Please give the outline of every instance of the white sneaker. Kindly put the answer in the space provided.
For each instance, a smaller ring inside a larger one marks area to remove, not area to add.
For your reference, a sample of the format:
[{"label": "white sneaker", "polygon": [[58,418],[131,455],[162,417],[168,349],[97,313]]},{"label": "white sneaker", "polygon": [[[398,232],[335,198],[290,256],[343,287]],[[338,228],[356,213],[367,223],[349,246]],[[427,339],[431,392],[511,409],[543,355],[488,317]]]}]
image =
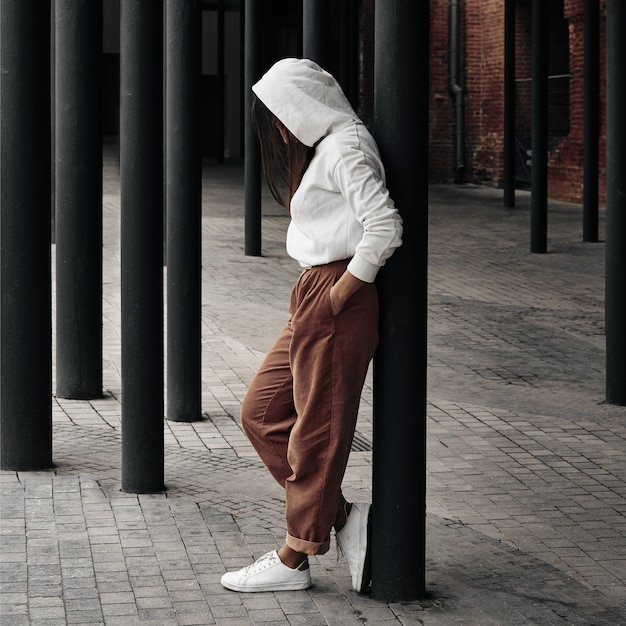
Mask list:
[{"label": "white sneaker", "polygon": [[283,591],[308,589],[312,584],[307,560],[298,569],[293,569],[283,564],[275,550],[265,554],[251,565],[237,571],[225,573],[221,579],[221,584],[226,588],[234,591],[246,592]]},{"label": "white sneaker", "polygon": [[370,549],[369,544],[369,525],[371,504],[353,503],[344,527],[336,533],[338,551],[344,556],[348,563],[352,577],[352,588],[359,593],[365,593],[371,581]]}]

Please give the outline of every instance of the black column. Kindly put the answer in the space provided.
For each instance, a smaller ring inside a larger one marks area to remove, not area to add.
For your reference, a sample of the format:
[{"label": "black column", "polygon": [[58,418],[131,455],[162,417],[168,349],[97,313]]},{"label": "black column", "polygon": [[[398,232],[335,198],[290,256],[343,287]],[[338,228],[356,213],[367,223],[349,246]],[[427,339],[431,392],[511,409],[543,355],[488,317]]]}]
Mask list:
[{"label": "black column", "polygon": [[328,70],[329,62],[329,57],[330,35],[329,31],[330,13],[330,9],[329,0],[303,0],[303,56],[314,61],[324,68]]},{"label": "black column", "polygon": [[193,421],[201,418],[201,178],[199,86],[201,66],[201,8],[198,0],[167,0],[167,25],[166,30],[167,52],[167,102],[166,106],[167,132],[167,344],[167,418],[176,421]]},{"label": "black column", "polygon": [[50,0],[50,69],[51,73],[50,82],[50,106],[51,128],[51,181],[50,186],[51,196],[50,200],[51,204],[51,242],[55,244],[56,240],[55,199],[55,38],[55,0]]},{"label": "black column", "polygon": [[56,0],[55,100],[56,262],[56,394],[63,398],[88,399],[102,397],[102,155],[100,74],[102,62],[102,2],[94,0]]},{"label": "black column", "polygon": [[245,135],[244,158],[245,212],[245,254],[251,256],[261,256],[262,252],[261,188],[261,167],[260,150],[255,130],[253,126],[250,113],[252,101],[252,94],[251,87],[260,77],[262,72],[261,61],[261,43],[262,9],[260,5],[260,0],[245,0],[244,51],[244,131]]},{"label": "black column", "polygon": [[339,13],[340,27],[339,56],[339,69],[337,78],[341,85],[344,92],[355,110],[358,108],[359,82],[359,74],[358,70],[359,58],[359,8],[356,0],[342,0]]},{"label": "black column", "polygon": [[217,116],[217,164],[224,164],[225,160],[226,112],[226,85],[225,62],[225,0],[217,0],[217,30],[216,45],[218,89]]},{"label": "black column", "polygon": [[0,240],[0,362],[1,468],[7,470],[40,470],[52,467],[52,398],[50,212],[51,175],[50,62],[50,9],[41,3],[27,0],[1,0],[0,47],[1,60],[0,85],[1,128],[0,133],[0,217],[2,226]]},{"label": "black column", "polygon": [[448,6],[449,10],[449,24],[448,33],[449,37],[448,80],[449,93],[452,99],[455,113],[454,132],[455,156],[455,182],[462,182],[466,172],[465,157],[465,92],[462,86],[460,55],[460,19],[459,0],[449,0]]},{"label": "black column", "polygon": [[606,363],[607,367],[606,378],[607,399],[610,403],[626,406],[626,194],[626,119],[624,115],[626,108],[626,26],[626,3],[622,0],[606,0],[607,93],[607,136],[606,177],[607,182],[606,215]]},{"label": "black column", "polygon": [[516,0],[505,0],[505,18],[504,65],[505,69],[504,80],[504,181],[504,207],[515,207],[515,186],[516,182],[515,161],[515,143],[516,135],[515,124],[516,110],[515,105],[516,81]]},{"label": "black column", "polygon": [[378,0],[375,10],[375,71],[374,132],[386,167],[389,189],[403,217],[404,225],[403,243],[380,273],[378,283],[380,298],[380,344],[374,362],[374,441],[373,474],[372,596],[387,602],[408,601],[422,596],[425,590],[426,402],[426,315],[427,293],[428,175],[423,165],[428,159],[429,9],[429,4],[410,0]]},{"label": "black column", "polygon": [[547,229],[548,213],[547,209],[548,177],[548,18],[548,4],[543,0],[533,0],[532,5],[532,158],[531,181],[531,252],[538,253],[547,253]]},{"label": "black column", "polygon": [[584,77],[583,81],[584,99],[584,138],[583,145],[584,151],[583,190],[583,241],[590,242],[598,242],[599,188],[599,148],[598,144],[600,128],[599,102],[600,94],[600,36],[599,21],[600,17],[599,0],[584,0]]},{"label": "black column", "polygon": [[122,382],[122,490],[135,493],[161,491],[164,487],[163,359],[163,214],[163,112],[162,71],[163,13],[161,0],[124,0],[121,4],[121,105],[120,128],[121,188],[121,230]]}]

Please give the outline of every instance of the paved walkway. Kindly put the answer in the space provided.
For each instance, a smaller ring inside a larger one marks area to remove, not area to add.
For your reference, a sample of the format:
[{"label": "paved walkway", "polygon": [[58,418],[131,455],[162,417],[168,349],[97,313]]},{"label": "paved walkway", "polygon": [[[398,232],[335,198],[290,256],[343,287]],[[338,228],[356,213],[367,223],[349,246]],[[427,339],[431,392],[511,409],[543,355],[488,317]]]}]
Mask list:
[{"label": "paved walkway", "polygon": [[[604,244],[582,244],[580,209],[566,205],[550,205],[549,254],[529,254],[529,195],[519,191],[517,209],[502,209],[501,192],[472,186],[432,186],[430,190],[429,366],[428,393],[427,600],[389,605],[353,593],[346,564],[336,562],[335,550],[311,560],[314,587],[308,591],[246,595],[225,591],[218,582],[224,570],[245,565],[282,542],[284,530],[282,493],[263,468],[237,423],[239,407],[251,377],[285,320],[289,292],[299,270],[283,251],[287,216],[268,202],[263,223],[264,257],[244,256],[242,168],[237,165],[205,166],[203,200],[203,420],[195,423],[165,422],[165,494],[138,495],[120,492],[120,400],[119,195],[116,162],[107,152],[105,163],[104,214],[104,398],[88,402],[53,398],[54,472],[2,472],[0,622],[2,626],[76,624],[136,625],[361,624],[489,625],[626,624],[626,408],[605,404],[603,316]],[[345,480],[346,495],[357,502],[371,498],[371,382],[369,378],[363,395],[357,438]]]}]

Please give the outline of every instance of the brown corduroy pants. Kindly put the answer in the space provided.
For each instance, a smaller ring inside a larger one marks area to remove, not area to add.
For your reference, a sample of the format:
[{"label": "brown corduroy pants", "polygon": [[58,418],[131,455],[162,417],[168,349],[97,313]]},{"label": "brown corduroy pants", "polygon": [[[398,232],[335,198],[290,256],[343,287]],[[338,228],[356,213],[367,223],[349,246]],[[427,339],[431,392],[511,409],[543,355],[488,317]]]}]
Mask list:
[{"label": "brown corduroy pants", "polygon": [[250,386],[242,406],[242,426],[259,455],[275,479],[285,488],[286,506],[287,543],[293,550],[313,555],[328,552],[330,545],[330,533],[343,501],[341,486],[353,439],[362,389],[369,364],[378,342],[378,300],[375,284],[365,284],[348,301],[343,311],[337,317],[332,314],[329,291],[346,269],[348,260],[304,270],[292,292],[289,309],[290,317],[283,331],[269,352]]}]

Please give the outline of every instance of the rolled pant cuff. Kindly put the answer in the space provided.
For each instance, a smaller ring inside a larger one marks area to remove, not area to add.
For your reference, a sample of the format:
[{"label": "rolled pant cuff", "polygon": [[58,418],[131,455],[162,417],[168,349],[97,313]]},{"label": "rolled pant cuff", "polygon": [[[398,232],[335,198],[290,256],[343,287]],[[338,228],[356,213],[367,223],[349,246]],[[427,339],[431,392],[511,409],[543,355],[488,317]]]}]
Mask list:
[{"label": "rolled pant cuff", "polygon": [[327,553],[330,548],[330,540],[323,542],[312,542],[296,538],[288,534],[287,533],[286,542],[288,547],[297,552],[313,556],[314,555],[321,555]]}]

